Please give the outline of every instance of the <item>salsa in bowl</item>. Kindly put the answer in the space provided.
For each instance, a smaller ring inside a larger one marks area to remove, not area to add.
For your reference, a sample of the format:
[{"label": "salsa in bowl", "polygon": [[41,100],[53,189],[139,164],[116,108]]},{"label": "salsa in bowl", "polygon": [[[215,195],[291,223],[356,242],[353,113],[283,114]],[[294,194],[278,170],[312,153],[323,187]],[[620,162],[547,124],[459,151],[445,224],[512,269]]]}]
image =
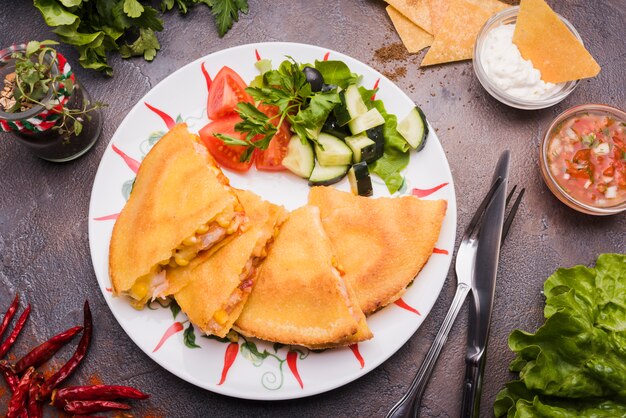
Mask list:
[{"label": "salsa in bowl", "polygon": [[615,214],[626,210],[626,112],[610,106],[595,104],[575,106],[564,112],[555,119],[547,129],[541,144],[541,167],[545,182],[559,200],[580,212],[596,215],[606,215]]}]

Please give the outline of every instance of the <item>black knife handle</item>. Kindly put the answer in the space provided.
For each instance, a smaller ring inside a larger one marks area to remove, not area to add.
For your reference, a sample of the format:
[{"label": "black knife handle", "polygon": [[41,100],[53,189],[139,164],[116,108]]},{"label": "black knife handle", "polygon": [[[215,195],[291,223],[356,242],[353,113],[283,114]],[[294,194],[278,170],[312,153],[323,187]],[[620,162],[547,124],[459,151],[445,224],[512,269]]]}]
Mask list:
[{"label": "black knife handle", "polygon": [[463,392],[461,414],[461,418],[475,418],[479,417],[480,409],[480,401],[482,393],[483,374],[486,357],[486,353],[482,352],[479,359],[466,359],[466,369],[463,387]]}]

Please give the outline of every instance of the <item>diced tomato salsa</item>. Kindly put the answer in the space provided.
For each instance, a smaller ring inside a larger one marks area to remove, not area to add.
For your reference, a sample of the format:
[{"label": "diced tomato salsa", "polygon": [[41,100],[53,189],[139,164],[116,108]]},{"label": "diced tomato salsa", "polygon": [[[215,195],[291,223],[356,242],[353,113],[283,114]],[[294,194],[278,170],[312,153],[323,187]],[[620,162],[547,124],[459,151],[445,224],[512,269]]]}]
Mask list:
[{"label": "diced tomato salsa", "polygon": [[626,201],[626,121],[617,119],[612,115],[590,112],[574,115],[555,128],[552,132],[547,151],[548,166],[552,175],[561,188],[572,197],[583,204],[599,207],[611,207]]}]

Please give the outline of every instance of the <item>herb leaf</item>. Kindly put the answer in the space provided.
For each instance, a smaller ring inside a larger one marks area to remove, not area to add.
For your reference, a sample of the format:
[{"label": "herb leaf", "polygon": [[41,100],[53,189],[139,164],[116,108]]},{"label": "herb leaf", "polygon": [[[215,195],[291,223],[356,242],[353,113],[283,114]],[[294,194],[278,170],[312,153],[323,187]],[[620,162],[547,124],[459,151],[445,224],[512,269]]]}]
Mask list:
[{"label": "herb leaf", "polygon": [[184,337],[184,344],[189,348],[200,348],[200,346],[196,344],[195,339],[195,334],[193,324],[189,323],[189,327],[185,329],[183,337]]}]

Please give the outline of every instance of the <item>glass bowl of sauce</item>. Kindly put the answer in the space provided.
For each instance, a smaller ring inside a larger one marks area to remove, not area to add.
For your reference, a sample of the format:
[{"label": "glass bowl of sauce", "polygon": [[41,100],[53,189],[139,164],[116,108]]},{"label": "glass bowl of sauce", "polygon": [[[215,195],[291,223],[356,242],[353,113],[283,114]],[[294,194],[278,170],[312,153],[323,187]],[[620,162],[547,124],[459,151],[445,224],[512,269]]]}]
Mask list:
[{"label": "glass bowl of sauce", "polygon": [[[519,6],[505,9],[491,17],[485,24],[478,35],[474,48],[473,69],[478,79],[487,92],[496,99],[509,106],[520,109],[530,110],[547,108],[565,99],[578,85],[579,80],[559,84],[547,83],[542,80],[540,71],[534,68],[531,61],[525,60],[512,40],[519,10]],[[582,44],[582,39],[571,23],[559,15],[560,19]]]},{"label": "glass bowl of sauce", "polygon": [[596,104],[587,104],[570,108],[558,116],[547,128],[540,147],[540,165],[545,182],[554,195],[565,204],[583,213],[595,215],[607,215],[616,214],[626,210],[626,112],[611,106]]}]

